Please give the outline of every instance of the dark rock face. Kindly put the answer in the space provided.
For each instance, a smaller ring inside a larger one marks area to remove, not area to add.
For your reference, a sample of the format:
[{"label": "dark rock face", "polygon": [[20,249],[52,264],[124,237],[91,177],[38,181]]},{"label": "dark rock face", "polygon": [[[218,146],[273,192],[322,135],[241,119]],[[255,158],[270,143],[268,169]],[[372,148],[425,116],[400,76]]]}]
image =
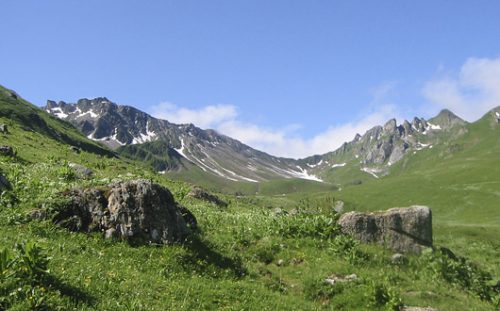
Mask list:
[{"label": "dark rock face", "polygon": [[376,243],[384,245],[386,247],[399,252],[406,252],[419,253],[426,247],[432,246],[432,216],[431,211],[428,207],[422,206],[414,206],[407,208],[394,208],[384,212],[367,214],[366,213],[352,212],[342,215],[338,222],[344,233],[351,235],[362,242],[367,243]]},{"label": "dark rock face", "polygon": [[3,176],[0,172],[0,191],[5,190],[3,189],[10,190],[12,189],[12,187],[10,183],[5,176]]},{"label": "dark rock face", "polygon": [[128,240],[167,244],[178,241],[182,241],[190,234],[191,230],[196,228],[196,219],[190,211],[176,203],[169,190],[157,184],[144,180],[138,180],[111,184],[106,189],[75,189],[65,195],[71,200],[69,204],[54,217],[55,222],[73,231],[81,231],[85,232],[98,231],[106,232],[106,237],[116,237]]},{"label": "dark rock face", "polygon": [[228,204],[215,195],[211,194],[204,190],[198,187],[194,187],[188,194],[188,196],[201,200],[214,204],[221,207],[227,207]]},{"label": "dark rock face", "polygon": [[14,156],[15,154],[13,148],[10,146],[0,146],[0,154],[2,154],[6,156]]}]

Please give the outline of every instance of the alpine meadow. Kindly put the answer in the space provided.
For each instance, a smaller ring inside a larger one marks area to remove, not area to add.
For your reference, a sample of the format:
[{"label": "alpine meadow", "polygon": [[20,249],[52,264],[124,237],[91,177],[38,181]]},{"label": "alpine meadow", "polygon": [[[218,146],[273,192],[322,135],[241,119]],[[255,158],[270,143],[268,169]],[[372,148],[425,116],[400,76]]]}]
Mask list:
[{"label": "alpine meadow", "polygon": [[0,98],[0,310],[405,310],[409,311],[500,310],[500,57],[498,5],[494,0],[452,4],[445,1],[414,3],[383,1],[375,5],[357,1],[306,2],[292,1],[153,1],[142,4],[130,1],[41,3],[24,0],[3,3],[6,15],[0,25],[6,34],[1,43]]}]

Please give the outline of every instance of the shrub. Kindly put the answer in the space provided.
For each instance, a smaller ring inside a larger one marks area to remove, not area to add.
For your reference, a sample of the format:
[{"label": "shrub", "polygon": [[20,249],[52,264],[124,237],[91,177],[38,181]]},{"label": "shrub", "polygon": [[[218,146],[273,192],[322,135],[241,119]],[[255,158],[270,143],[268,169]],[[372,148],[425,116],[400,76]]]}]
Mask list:
[{"label": "shrub", "polygon": [[396,311],[400,310],[403,306],[402,300],[400,297],[398,292],[393,288],[389,286],[384,283],[378,283],[373,281],[368,284],[367,297],[369,302],[368,306],[369,308],[385,306],[386,310]]},{"label": "shrub", "polygon": [[342,234],[339,234],[333,239],[329,242],[329,249],[335,254],[343,256],[345,260],[352,264],[355,264],[363,262],[369,259],[368,255],[358,249],[359,242],[350,236]]},{"label": "shrub", "polygon": [[65,181],[71,181],[75,180],[77,176],[74,170],[69,166],[67,162],[63,162],[65,163],[58,169],[58,174],[61,179]]},{"label": "shrub", "polygon": [[340,229],[336,222],[336,217],[331,217],[323,215],[317,215],[305,213],[301,213],[292,216],[282,215],[276,217],[272,226],[278,232],[275,232],[283,237],[289,237],[293,238],[302,237],[314,237],[324,239],[329,239],[334,237],[340,233]]},{"label": "shrub", "polygon": [[341,293],[345,289],[346,284],[342,283],[337,283],[333,285],[326,282],[324,278],[307,278],[304,282],[304,293],[307,298],[314,301],[318,300],[323,301],[331,298]]},{"label": "shrub", "polygon": [[11,191],[5,191],[5,190],[0,193],[0,208],[3,207],[12,208],[17,202],[18,204],[18,200],[14,193]]},{"label": "shrub", "polygon": [[491,275],[464,258],[455,256],[451,251],[442,248],[442,249],[424,254],[421,258],[434,277],[442,279],[451,284],[456,284],[465,289],[475,294],[484,300],[493,301],[498,293],[498,284],[490,284],[493,280]]},{"label": "shrub", "polygon": [[33,310],[39,310],[48,309],[51,300],[59,296],[59,291],[49,291],[52,285],[52,281],[49,277],[49,272],[47,266],[50,259],[46,254],[45,250],[40,247],[34,242],[25,242],[15,245],[13,253],[6,249],[0,249],[0,310],[4,310],[9,308],[14,305]]}]

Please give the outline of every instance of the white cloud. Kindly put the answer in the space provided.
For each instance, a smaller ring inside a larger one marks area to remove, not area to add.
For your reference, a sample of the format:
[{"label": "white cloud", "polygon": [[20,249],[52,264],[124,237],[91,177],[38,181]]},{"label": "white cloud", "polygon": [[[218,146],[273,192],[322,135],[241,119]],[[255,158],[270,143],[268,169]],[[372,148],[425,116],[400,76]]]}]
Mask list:
[{"label": "white cloud", "polygon": [[469,58],[463,65],[458,74],[440,74],[425,84],[422,91],[423,96],[430,102],[433,107],[441,108],[447,108],[468,121],[474,121],[481,117],[487,111],[499,105],[500,105],[500,58],[493,59],[483,58]]},{"label": "white cloud", "polygon": [[212,105],[206,106],[201,109],[190,109],[177,106],[167,102],[151,107],[151,114],[158,118],[167,120],[173,123],[181,124],[186,123],[192,123],[201,128],[212,128],[221,123],[222,122],[236,118],[237,114],[236,107],[229,105]]},{"label": "white cloud", "polygon": [[[323,154],[335,150],[345,142],[352,140],[356,133],[364,134],[367,130],[377,125],[382,125],[391,118],[402,120],[401,115],[409,114],[403,106],[398,106],[390,99],[395,97],[397,82],[388,81],[371,90],[372,100],[366,107],[364,114],[359,115],[351,122],[331,126],[311,138],[303,138],[294,134],[300,126],[296,125],[291,125],[284,128],[266,128],[259,125],[241,121],[238,115],[236,107],[231,105],[212,105],[196,109],[190,109],[179,107],[169,103],[163,103],[152,108],[152,114],[157,117],[169,120],[174,123],[192,123],[202,128],[213,128],[224,134],[236,139],[255,148],[276,156],[301,158],[317,154]],[[494,59],[484,59],[470,58],[462,66],[458,75],[441,75],[425,83],[422,93],[431,104],[431,110],[447,108],[468,120],[472,121],[478,118],[488,110],[500,104],[500,58]],[[413,112],[421,110],[428,107],[414,107]]]},{"label": "white cloud", "polygon": [[322,154],[333,151],[339,147],[345,142],[351,141],[357,132],[363,134],[374,126],[383,124],[389,119],[395,116],[396,112],[394,106],[382,106],[378,111],[376,111],[354,122],[331,127],[315,136],[309,139],[294,137],[292,133],[282,129],[275,130],[271,129],[266,129],[253,124],[244,123],[236,120],[222,123],[217,129],[221,132],[239,140],[255,148],[277,156],[297,158],[301,158],[317,154]]},{"label": "white cloud", "polygon": [[152,108],[152,114],[156,117],[168,120],[174,123],[192,123],[202,128],[212,128],[257,149],[276,156],[300,158],[333,151],[344,143],[353,139],[356,133],[362,134],[372,127],[383,123],[396,115],[396,108],[391,105],[379,105],[379,108],[353,122],[331,127],[311,138],[306,139],[293,135],[301,127],[295,124],[279,129],[267,128],[239,120],[236,107],[229,105],[214,105],[203,107],[197,110],[183,108],[167,103],[163,103]]}]

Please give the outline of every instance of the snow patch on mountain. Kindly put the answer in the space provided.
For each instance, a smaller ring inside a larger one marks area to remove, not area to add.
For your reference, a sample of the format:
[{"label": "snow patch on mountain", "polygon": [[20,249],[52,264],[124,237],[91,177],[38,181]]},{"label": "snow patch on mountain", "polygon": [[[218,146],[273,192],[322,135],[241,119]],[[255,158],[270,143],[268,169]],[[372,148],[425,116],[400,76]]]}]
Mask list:
[{"label": "snow patch on mountain", "polygon": [[341,167],[343,167],[347,164],[345,163],[341,163],[339,164],[335,164],[331,165],[332,168]]},{"label": "snow patch on mountain", "polygon": [[149,129],[149,120],[146,126],[146,134],[142,133],[141,132],[139,137],[134,137],[133,141],[132,139],[132,144],[138,144],[152,141],[157,138],[157,134]]},{"label": "snow patch on mountain", "polygon": [[321,165],[323,162],[322,158],[318,163],[314,164],[311,164],[307,163],[306,165],[311,168],[314,168]]},{"label": "snow patch on mountain", "polygon": [[320,182],[324,182],[323,180],[314,175],[311,175],[305,170],[301,167],[299,166],[295,166],[300,170],[298,171],[290,170],[289,173],[295,177],[303,179],[316,181]]},{"label": "snow patch on mountain", "polygon": [[181,148],[174,148],[174,150],[182,156],[187,159],[187,157],[185,153],[184,154],[185,149],[186,151],[184,143],[184,139],[181,138]]},{"label": "snow patch on mountain", "polygon": [[52,114],[59,118],[65,118],[69,116],[68,114],[64,113],[60,107],[54,107],[56,108],[48,109],[47,108],[47,112]]},{"label": "snow patch on mountain", "polygon": [[377,175],[377,174],[381,172],[381,170],[377,168],[374,168],[362,167],[361,170],[362,171],[367,173],[371,175],[377,179],[381,178]]}]

